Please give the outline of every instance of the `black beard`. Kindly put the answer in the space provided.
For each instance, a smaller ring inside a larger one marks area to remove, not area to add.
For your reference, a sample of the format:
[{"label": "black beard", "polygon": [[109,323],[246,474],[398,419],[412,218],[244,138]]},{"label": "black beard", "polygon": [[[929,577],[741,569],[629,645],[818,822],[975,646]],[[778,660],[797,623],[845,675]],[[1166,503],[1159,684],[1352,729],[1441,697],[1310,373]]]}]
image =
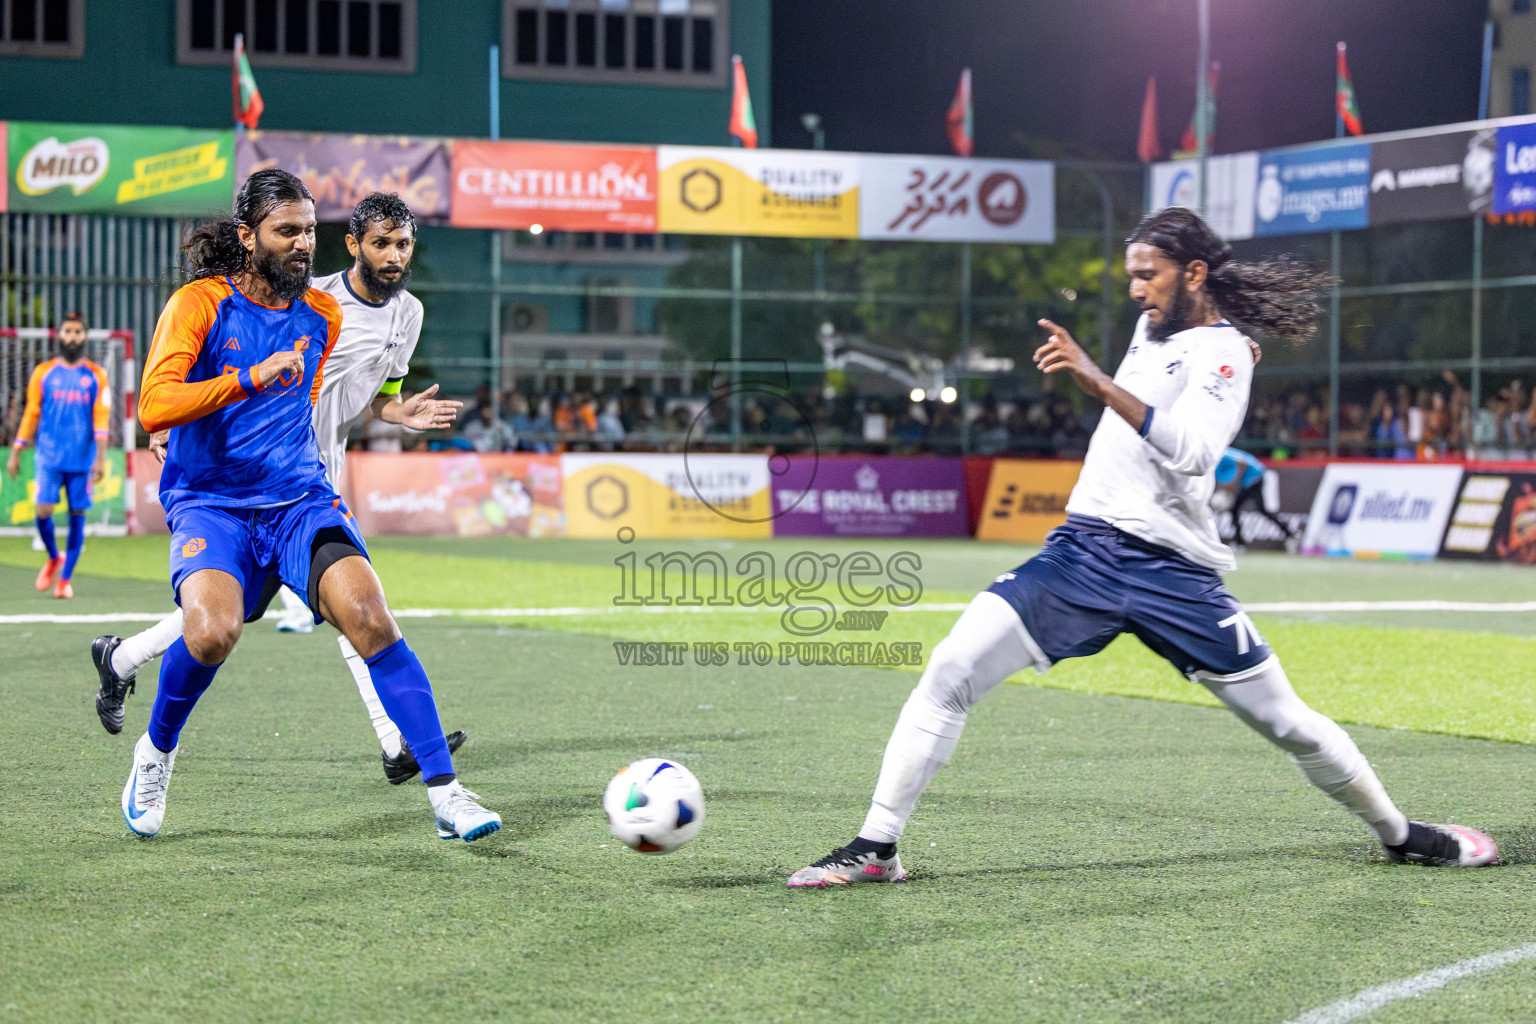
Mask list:
[{"label": "black beard", "polygon": [[358,262],[359,275],[369,295],[381,302],[387,302],[404,289],[410,277],[410,267],[404,267],[396,279],[392,282],[387,281],[377,273],[368,261],[360,258]]},{"label": "black beard", "polygon": [[74,345],[65,343],[61,343],[60,348],[61,357],[68,363],[72,363],[77,361],[83,356],[85,349],[84,343]]},{"label": "black beard", "polygon": [[297,271],[288,269],[291,263],[285,263],[272,250],[266,249],[257,241],[252,257],[253,267],[267,282],[279,299],[290,302],[301,298],[309,289],[312,276],[312,263],[306,256],[302,261],[302,269]]},{"label": "black beard", "polygon": [[1148,320],[1146,332],[1148,339],[1156,342],[1163,342],[1191,326],[1191,308],[1193,304],[1188,292],[1183,288],[1184,278],[1182,273],[1175,289],[1171,307],[1158,322]]}]

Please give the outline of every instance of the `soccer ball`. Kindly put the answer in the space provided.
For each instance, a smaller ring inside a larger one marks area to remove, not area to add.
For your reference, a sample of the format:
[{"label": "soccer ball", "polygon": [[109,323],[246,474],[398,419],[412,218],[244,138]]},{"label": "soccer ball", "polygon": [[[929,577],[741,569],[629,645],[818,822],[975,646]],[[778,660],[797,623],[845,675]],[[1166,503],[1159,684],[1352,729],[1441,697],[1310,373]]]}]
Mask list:
[{"label": "soccer ball", "polygon": [[633,762],[620,771],[608,784],[603,802],[612,834],[627,846],[642,853],[658,854],[672,852],[694,838],[702,828],[705,815],[704,797],[698,780],[686,767],[666,759],[648,758]]}]

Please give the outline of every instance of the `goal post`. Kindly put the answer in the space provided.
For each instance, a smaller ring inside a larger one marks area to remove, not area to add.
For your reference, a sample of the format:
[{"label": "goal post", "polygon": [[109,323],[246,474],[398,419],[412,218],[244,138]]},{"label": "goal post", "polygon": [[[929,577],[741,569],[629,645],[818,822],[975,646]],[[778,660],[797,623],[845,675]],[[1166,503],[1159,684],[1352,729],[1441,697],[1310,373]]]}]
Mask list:
[{"label": "goal post", "polygon": [[[109,475],[94,497],[95,503],[87,518],[87,533],[99,535],[120,535],[132,531],[137,522],[132,456],[137,440],[136,403],[137,370],[133,335],[130,330],[92,329],[87,331],[86,356],[106,370],[110,415],[108,431]],[[0,431],[8,448],[14,437],[25,405],[27,384],[35,366],[58,355],[53,328],[0,328]],[[35,531],[29,511],[36,494],[30,471],[30,460],[25,460],[23,477],[16,481],[0,480],[4,498],[0,503],[0,535],[28,535]],[[121,475],[113,451],[121,452]]]}]

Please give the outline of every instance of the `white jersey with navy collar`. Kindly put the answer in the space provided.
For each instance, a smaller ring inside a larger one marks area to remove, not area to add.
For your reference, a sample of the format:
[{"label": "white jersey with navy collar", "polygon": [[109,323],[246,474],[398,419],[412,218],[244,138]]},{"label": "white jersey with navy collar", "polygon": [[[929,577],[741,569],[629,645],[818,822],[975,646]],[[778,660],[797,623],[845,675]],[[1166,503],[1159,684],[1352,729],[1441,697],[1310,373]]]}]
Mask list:
[{"label": "white jersey with navy collar", "polygon": [[1065,507],[1068,513],[1098,518],[1131,535],[1175,551],[1199,565],[1224,572],[1237,567],[1231,552],[1220,540],[1209,504],[1214,487],[1214,469],[1243,424],[1253,375],[1253,355],[1245,336],[1229,324],[1189,328],[1162,342],[1148,339],[1144,315],[1114,379],[1116,384],[1149,406],[1148,418],[1140,433],[1107,407],[1092,438],[1080,477]]},{"label": "white jersey with navy collar", "polygon": [[325,364],[321,391],[314,410],[314,424],[321,457],[332,485],[338,489],[348,434],[386,384],[404,379],[419,338],[423,317],[422,302],[404,289],[383,303],[373,303],[355,294],[344,271],[314,280],[314,286],[336,297],[342,311],[341,333]]}]

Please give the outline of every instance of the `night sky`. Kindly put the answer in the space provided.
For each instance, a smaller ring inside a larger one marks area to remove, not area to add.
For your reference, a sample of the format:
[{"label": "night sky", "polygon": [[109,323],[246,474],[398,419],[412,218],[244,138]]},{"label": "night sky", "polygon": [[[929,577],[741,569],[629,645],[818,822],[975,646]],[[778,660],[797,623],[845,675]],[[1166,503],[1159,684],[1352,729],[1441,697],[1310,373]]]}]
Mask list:
[{"label": "night sky", "polygon": [[[823,115],[829,149],[933,153],[950,152],[943,124],[962,66],[973,68],[977,154],[1000,157],[1055,153],[1133,160],[1146,78],[1156,74],[1159,94],[1159,124],[1164,152],[1176,146],[1192,113],[1198,46],[1194,0],[773,0],[773,129],[775,146],[802,147],[811,143],[798,118],[808,110]],[[1344,40],[1366,132],[1404,129],[1473,119],[1476,115],[1485,0],[1212,0],[1212,58],[1221,62],[1215,152],[1232,152],[1332,138],[1335,42]]]}]

